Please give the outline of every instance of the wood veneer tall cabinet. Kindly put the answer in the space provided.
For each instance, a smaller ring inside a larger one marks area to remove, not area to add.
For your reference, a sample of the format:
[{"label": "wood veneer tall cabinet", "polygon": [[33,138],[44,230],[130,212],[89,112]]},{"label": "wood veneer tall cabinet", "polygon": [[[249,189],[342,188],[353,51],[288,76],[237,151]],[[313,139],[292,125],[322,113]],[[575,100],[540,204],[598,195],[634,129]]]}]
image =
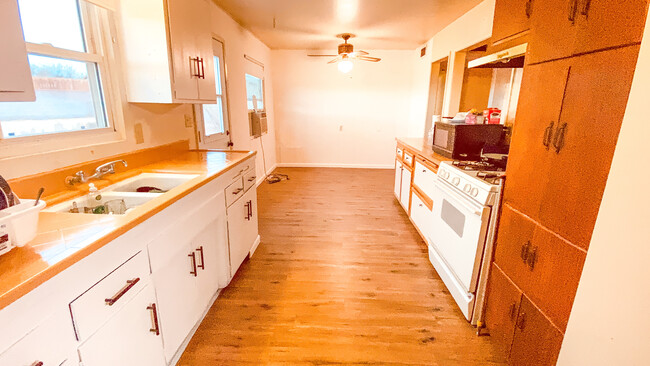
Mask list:
[{"label": "wood veneer tall cabinet", "polygon": [[129,102],[151,103],[216,103],[216,92],[210,18],[210,9],[211,3],[206,0],[140,0],[136,1],[120,1],[120,18],[121,40],[127,89],[127,98]]},{"label": "wood veneer tall cabinet", "polygon": [[[509,356],[512,365],[555,365],[563,339],[605,186],[625,109],[634,72],[647,10],[646,0],[612,1],[534,0],[529,35],[529,47],[512,139],[504,189],[504,200],[488,287],[485,324],[493,338]],[[611,25],[611,33],[605,36],[589,22],[615,23],[616,16],[625,22]],[[575,6],[575,21],[566,23],[565,11]]]}]

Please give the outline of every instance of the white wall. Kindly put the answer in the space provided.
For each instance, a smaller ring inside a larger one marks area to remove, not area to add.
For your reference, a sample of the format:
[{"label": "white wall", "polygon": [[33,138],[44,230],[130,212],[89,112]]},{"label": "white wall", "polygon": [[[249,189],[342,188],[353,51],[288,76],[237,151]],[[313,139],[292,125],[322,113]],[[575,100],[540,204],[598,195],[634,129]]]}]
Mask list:
[{"label": "white wall", "polygon": [[[124,111],[125,135],[123,140],[104,144],[79,147],[74,147],[64,150],[7,159],[0,156],[0,175],[8,179],[44,172],[86,161],[183,140],[190,140],[191,148],[196,146],[193,127],[185,127],[184,116],[193,114],[191,104],[128,104],[125,99],[126,93],[123,87],[122,94],[123,98],[122,107]],[[266,165],[269,170],[276,164],[275,129],[273,118],[273,85],[270,70],[270,49],[248,31],[242,28],[222,10],[213,4],[211,14],[213,33],[225,39],[228,86],[231,122],[231,129],[235,149],[260,150],[260,139],[253,140],[249,139],[244,72],[247,62],[244,57],[245,52],[266,65],[265,73],[267,109],[269,124],[269,133],[263,137],[266,156]],[[134,131],[135,123],[141,123],[143,128],[144,143],[136,145]],[[263,168],[261,152],[257,157],[258,176],[262,175]],[[56,139],[58,135],[52,135],[50,139]]]},{"label": "white wall", "polygon": [[650,343],[650,196],[647,191],[650,173],[646,159],[650,128],[647,116],[647,103],[650,92],[650,27],[646,27],[629,99],[606,187],[580,282],[557,365],[649,365],[648,347]]},{"label": "white wall", "polygon": [[369,50],[372,56],[381,57],[382,61],[377,63],[355,62],[355,68],[348,74],[339,73],[336,64],[327,64],[328,58],[314,58],[306,56],[306,51],[284,50],[272,50],[272,59],[274,82],[275,113],[278,129],[278,147],[281,165],[319,166],[393,167],[395,138],[407,124],[411,93],[411,80],[414,51],[395,51]]},{"label": "white wall", "polygon": [[[276,129],[274,119],[274,88],[273,77],[271,73],[271,52],[269,48],[247,30],[243,28],[237,23],[224,11],[215,4],[212,8],[211,18],[213,34],[224,40],[227,84],[229,101],[231,130],[234,149],[243,150],[254,150],[258,151],[256,163],[258,177],[263,175],[263,156],[260,143],[263,143],[267,171],[271,170],[277,164],[276,153]],[[246,99],[246,92],[245,75],[247,68],[251,66],[249,61],[244,58],[245,54],[264,64],[264,72],[265,92],[268,128],[268,133],[257,139],[251,140],[249,133],[248,111]]]},{"label": "white wall", "polygon": [[[495,0],[485,0],[446,27],[435,35],[424,46],[428,47],[426,57],[419,58],[415,61],[412,91],[412,102],[410,108],[407,136],[422,137],[424,133],[428,99],[431,63],[449,56],[450,71],[448,69],[447,89],[451,87],[451,76],[453,72],[454,53],[490,38],[492,30]],[[446,89],[443,113],[453,115],[457,112],[458,102],[453,100],[459,98],[460,94],[458,90],[453,96]]]}]

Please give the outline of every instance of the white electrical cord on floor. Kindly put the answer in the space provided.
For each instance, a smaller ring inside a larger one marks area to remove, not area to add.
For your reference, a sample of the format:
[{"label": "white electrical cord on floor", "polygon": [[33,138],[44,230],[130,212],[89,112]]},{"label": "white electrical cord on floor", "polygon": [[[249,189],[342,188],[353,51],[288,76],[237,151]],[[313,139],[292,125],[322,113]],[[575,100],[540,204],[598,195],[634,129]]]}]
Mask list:
[{"label": "white electrical cord on floor", "polygon": [[268,174],[267,171],[265,157],[265,153],[263,145],[262,136],[259,137],[263,160],[264,178],[269,184],[271,184],[279,182],[283,180],[289,180],[289,176],[285,174]]}]

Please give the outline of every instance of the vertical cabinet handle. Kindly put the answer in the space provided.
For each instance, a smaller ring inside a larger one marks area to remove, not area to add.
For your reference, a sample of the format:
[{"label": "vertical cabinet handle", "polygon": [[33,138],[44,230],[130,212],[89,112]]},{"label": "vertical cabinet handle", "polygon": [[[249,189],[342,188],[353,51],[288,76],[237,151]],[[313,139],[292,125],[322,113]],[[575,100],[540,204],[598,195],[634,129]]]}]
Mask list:
[{"label": "vertical cabinet handle", "polygon": [[251,217],[252,219],[253,214],[252,207],[252,200],[247,201],[249,202],[249,207],[248,205],[249,213],[249,221]]},{"label": "vertical cabinet handle", "polygon": [[527,0],[526,4],[525,5],[525,14],[528,19],[530,19],[532,15],[532,12],[533,0]]},{"label": "vertical cabinet handle", "polygon": [[565,142],[565,137],[567,126],[566,122],[563,125],[556,130],[555,136],[553,140],[553,145],[555,149],[558,155],[564,146]]},{"label": "vertical cabinet handle", "polygon": [[571,23],[573,25],[575,24],[577,8],[577,0],[569,0],[568,9],[568,19]]},{"label": "vertical cabinet handle", "polygon": [[41,361],[36,361],[29,366],[42,366],[45,364]]},{"label": "vertical cabinet handle", "polygon": [[588,19],[589,9],[590,11],[591,0],[585,0],[585,4],[584,2],[581,12],[581,15],[586,16],[584,17]]},{"label": "vertical cabinet handle", "polygon": [[197,57],[197,61],[199,66],[199,70],[198,77],[202,79],[205,79],[205,74],[204,59],[199,57]]},{"label": "vertical cabinet handle", "polygon": [[513,302],[509,307],[509,318],[513,321],[515,321],[516,317],[516,302]]},{"label": "vertical cabinet handle", "polygon": [[551,142],[553,135],[553,129],[555,122],[551,121],[549,125],[545,130],[543,138],[543,145],[546,147],[547,151],[550,147]]},{"label": "vertical cabinet handle", "polygon": [[527,258],[526,263],[531,271],[533,271],[537,260],[537,254],[538,248],[536,247],[534,247],[529,254]]},{"label": "vertical cabinet handle", "polygon": [[200,255],[201,264],[198,264],[197,267],[201,269],[205,270],[204,261],[204,253],[203,246],[201,246],[195,251],[197,251],[201,254]]},{"label": "vertical cabinet handle", "polygon": [[193,268],[190,272],[190,274],[194,276],[195,278],[197,275],[196,256],[194,252],[192,252],[187,256],[191,258],[192,268]]},{"label": "vertical cabinet handle", "polygon": [[521,313],[518,318],[517,321],[516,326],[521,330],[523,330],[525,328],[526,324],[526,315],[525,313]]},{"label": "vertical cabinet handle", "polygon": [[528,241],[522,245],[520,252],[520,256],[522,260],[522,261],[526,262],[531,244],[531,243],[532,242]]},{"label": "vertical cabinet handle", "polygon": [[150,330],[150,332],[154,333],[156,336],[160,336],[160,331],[158,319],[157,308],[155,303],[153,303],[146,308],[151,311],[152,320],[152,324],[153,326]]},{"label": "vertical cabinet handle", "polygon": [[105,304],[109,306],[112,306],[132,288],[140,281],[140,278],[134,278],[134,279],[126,281],[126,285],[116,294],[113,297],[105,299]]}]

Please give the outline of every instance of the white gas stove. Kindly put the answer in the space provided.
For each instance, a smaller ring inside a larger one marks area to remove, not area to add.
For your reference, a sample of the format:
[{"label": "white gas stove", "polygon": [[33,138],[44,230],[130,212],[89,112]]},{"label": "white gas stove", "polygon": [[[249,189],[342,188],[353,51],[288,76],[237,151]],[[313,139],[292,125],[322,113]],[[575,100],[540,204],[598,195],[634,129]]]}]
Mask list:
[{"label": "white gas stove", "polygon": [[468,320],[475,326],[482,315],[483,299],[492,252],[501,187],[504,174],[503,167],[481,162],[455,162],[442,162],[439,168],[433,196],[433,226],[428,242],[430,260]]}]

